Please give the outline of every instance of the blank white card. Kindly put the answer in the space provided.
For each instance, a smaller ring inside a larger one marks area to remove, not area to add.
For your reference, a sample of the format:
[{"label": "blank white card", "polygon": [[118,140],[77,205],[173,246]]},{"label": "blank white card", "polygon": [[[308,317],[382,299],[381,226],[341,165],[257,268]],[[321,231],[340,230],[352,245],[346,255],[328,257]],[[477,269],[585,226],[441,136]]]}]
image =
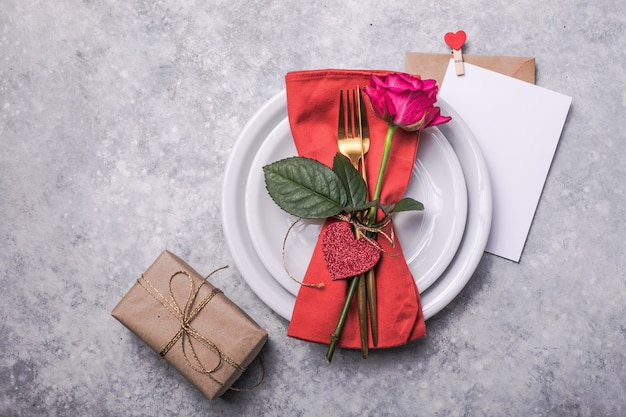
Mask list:
[{"label": "blank white card", "polygon": [[464,63],[465,75],[457,77],[452,58],[440,90],[439,96],[455,109],[475,135],[485,159],[491,182],[493,195],[493,218],[486,251],[505,258],[518,262],[521,256],[542,191],[571,104],[572,98],[526,82],[469,64]]}]

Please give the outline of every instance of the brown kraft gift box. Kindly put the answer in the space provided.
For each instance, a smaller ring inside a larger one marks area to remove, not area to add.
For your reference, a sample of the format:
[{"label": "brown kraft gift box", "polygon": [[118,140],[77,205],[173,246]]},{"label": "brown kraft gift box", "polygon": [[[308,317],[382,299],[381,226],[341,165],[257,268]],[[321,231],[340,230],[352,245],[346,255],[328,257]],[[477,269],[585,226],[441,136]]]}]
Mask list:
[{"label": "brown kraft gift box", "polygon": [[234,383],[257,356],[267,340],[269,334],[220,291],[203,278],[185,262],[170,252],[164,251],[138,280],[112,311],[112,315],[163,357],[210,400],[220,396]]}]

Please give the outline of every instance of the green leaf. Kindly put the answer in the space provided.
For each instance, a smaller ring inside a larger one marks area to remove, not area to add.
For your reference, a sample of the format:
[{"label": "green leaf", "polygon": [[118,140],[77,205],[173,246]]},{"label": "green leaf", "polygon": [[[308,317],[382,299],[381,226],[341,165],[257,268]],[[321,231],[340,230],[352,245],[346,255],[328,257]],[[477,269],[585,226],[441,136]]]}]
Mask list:
[{"label": "green leaf", "polygon": [[406,211],[420,211],[424,210],[424,205],[420,202],[413,199],[409,197],[405,197],[396,203],[390,212],[394,213]]},{"label": "green leaf", "polygon": [[332,169],[342,182],[344,188],[347,192],[348,196],[347,207],[357,207],[363,205],[367,199],[367,187],[361,175],[351,164],[345,156],[338,152],[334,157]]},{"label": "green leaf", "polygon": [[333,216],[344,210],[348,200],[348,196],[339,177],[328,167],[316,160],[302,157],[290,157],[263,167],[267,191],[276,204],[285,211],[296,216],[304,218],[324,218]]}]

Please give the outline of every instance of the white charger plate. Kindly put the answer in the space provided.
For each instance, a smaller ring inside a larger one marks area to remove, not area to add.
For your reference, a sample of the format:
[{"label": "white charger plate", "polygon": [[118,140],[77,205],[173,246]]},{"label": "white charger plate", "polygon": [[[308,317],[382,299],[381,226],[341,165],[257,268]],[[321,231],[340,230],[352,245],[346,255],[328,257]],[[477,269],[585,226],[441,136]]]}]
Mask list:
[{"label": "white charger plate", "polygon": [[[420,291],[424,291],[437,279],[450,263],[459,246],[465,227],[467,211],[467,194],[463,172],[455,153],[442,133],[436,129],[428,129],[422,133],[417,157],[405,195],[421,202],[426,206],[423,212],[398,213],[393,217],[398,240],[401,244],[410,270]],[[281,254],[283,243],[289,228],[298,219],[280,209],[272,200],[266,190],[262,167],[283,158],[297,155],[285,110],[285,117],[270,133],[266,138],[253,138],[263,142],[250,168],[245,194],[245,210],[249,233],[254,247],[265,267],[282,286],[296,297],[300,285],[288,276],[290,272],[298,281],[303,279],[318,238],[322,221],[309,221],[300,223],[290,231],[285,249],[286,271]]]},{"label": "white charger plate", "polygon": [[[244,128],[235,144],[226,167],[222,195],[222,215],[225,237],[235,263],[246,281],[263,302],[284,318],[290,320],[296,297],[276,280],[265,266],[255,249],[246,219],[246,187],[252,164],[263,142],[286,117],[286,99],[284,90],[272,98],[256,113]],[[441,99],[438,103],[444,113],[453,116],[453,120],[438,127],[454,150],[464,174],[467,190],[467,215],[464,234],[453,260],[441,275],[422,295],[422,305],[425,318],[430,318],[446,306],[461,291],[473,274],[484,252],[491,224],[492,198],[486,166],[478,145],[471,132],[456,113]]]}]

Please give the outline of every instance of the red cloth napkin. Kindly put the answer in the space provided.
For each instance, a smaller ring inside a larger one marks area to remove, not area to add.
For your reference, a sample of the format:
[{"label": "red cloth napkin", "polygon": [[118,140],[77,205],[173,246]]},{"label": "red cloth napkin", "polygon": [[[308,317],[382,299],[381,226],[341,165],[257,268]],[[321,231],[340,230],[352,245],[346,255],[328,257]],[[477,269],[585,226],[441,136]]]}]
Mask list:
[{"label": "red cloth napkin", "polygon": [[[286,75],[287,108],[291,131],[299,155],[315,159],[329,166],[338,150],[337,143],[337,127],[340,90],[368,86],[372,72],[382,76],[387,71],[348,70],[315,70],[291,72]],[[389,347],[401,345],[425,335],[425,325],[420,300],[420,296],[397,239],[393,248],[384,238],[378,238],[383,253],[376,269],[379,338],[377,347]],[[332,220],[328,220],[322,229],[303,281],[307,283],[325,283],[323,288],[300,287],[288,331],[289,336],[315,342],[328,344],[335,327],[345,300],[349,280],[332,280],[325,264],[321,243],[326,227]],[[403,195],[411,175],[418,144],[416,133],[398,129],[395,135],[382,189],[381,202],[389,203],[398,201]],[[373,194],[382,155],[387,123],[374,115],[370,107],[368,98],[364,95],[371,140],[370,149],[365,159],[370,195]],[[361,348],[355,296],[339,341],[339,347]]]}]

